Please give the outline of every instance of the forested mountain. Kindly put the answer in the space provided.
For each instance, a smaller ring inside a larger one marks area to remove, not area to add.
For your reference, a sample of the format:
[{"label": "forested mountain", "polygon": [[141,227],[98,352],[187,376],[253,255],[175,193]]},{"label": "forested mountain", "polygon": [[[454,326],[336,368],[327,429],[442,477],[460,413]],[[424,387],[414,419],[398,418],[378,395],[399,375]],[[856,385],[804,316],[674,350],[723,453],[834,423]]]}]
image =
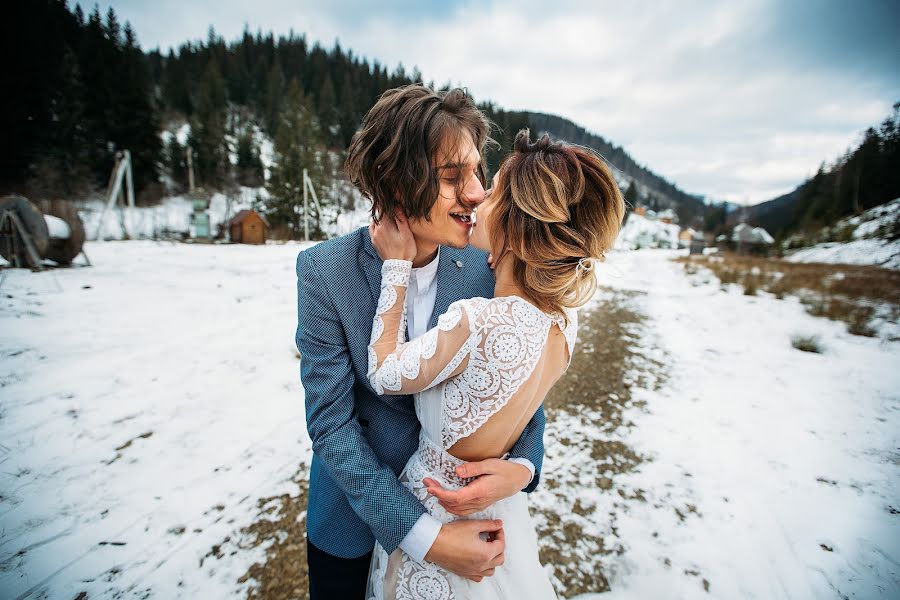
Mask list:
[{"label": "forested mountain", "polygon": [[777,240],[791,239],[792,245],[802,245],[817,240],[807,239],[846,216],[852,216],[900,197],[900,101],[894,105],[892,114],[886,118],[878,128],[872,127],[867,129],[859,146],[839,157],[831,167],[823,164],[815,175],[788,194],[734,213],[734,219],[761,226],[770,231]]},{"label": "forested mountain", "polygon": [[[130,23],[121,24],[113,9],[102,16],[96,6],[87,16],[78,4],[71,9],[64,0],[32,0],[11,5],[2,25],[8,68],[3,70],[5,95],[2,115],[5,134],[0,149],[0,193],[20,192],[29,196],[75,198],[105,186],[117,150],[128,148],[132,152],[139,203],[153,203],[165,194],[184,190],[187,185],[186,150],[191,147],[196,182],[210,191],[266,184],[270,217],[277,221],[296,221],[297,174],[307,168],[317,186],[326,191],[339,174],[343,153],[364,114],[384,90],[422,80],[418,70],[406,71],[402,65],[392,70],[376,61],[369,62],[337,44],[329,50],[295,33],[277,37],[270,33],[244,31],[239,39],[228,42],[210,28],[206,41],[188,41],[175,50],[142,52]],[[505,111],[487,100],[479,104],[498,127],[493,134],[501,146],[485,157],[493,170],[522,126],[596,149],[621,173],[620,182],[629,182],[629,199],[658,209],[674,207],[685,224],[703,214],[703,203],[635,162],[623,149],[561,117],[534,112]],[[275,142],[271,177],[265,182],[260,158],[262,139]],[[187,140],[161,134],[189,124]]]}]

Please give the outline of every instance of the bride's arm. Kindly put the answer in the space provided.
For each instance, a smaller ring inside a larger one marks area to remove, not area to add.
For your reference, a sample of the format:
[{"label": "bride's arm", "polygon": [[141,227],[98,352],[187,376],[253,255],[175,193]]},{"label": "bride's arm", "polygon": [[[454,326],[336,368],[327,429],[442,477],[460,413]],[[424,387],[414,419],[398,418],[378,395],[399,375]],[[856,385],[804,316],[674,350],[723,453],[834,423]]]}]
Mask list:
[{"label": "bride's arm", "polygon": [[425,390],[462,371],[468,362],[470,332],[468,316],[461,301],[453,304],[446,313],[439,318],[438,325],[421,336],[404,343],[406,324],[406,293],[413,262],[407,260],[389,259],[383,263],[380,295],[373,323],[371,339],[368,349],[368,379],[378,394],[409,394]]}]

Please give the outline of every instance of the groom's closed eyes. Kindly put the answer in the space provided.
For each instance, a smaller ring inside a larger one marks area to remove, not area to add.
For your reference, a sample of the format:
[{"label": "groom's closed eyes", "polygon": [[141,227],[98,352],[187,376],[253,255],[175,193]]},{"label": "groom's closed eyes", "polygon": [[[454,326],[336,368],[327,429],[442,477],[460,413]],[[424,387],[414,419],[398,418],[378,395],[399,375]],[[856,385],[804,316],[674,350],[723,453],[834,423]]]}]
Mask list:
[{"label": "groom's closed eyes", "polygon": [[443,171],[441,175],[441,179],[450,183],[458,183],[460,175],[460,170],[459,166],[455,165],[446,165],[438,168],[439,171]]}]

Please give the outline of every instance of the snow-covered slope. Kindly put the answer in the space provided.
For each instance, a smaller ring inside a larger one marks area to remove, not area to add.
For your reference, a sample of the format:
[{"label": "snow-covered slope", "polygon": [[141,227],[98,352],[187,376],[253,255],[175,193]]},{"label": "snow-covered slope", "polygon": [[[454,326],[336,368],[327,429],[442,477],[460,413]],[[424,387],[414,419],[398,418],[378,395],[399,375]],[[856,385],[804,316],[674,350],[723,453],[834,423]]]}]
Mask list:
[{"label": "snow-covered slope", "polygon": [[849,227],[853,228],[852,239],[847,242],[826,242],[792,252],[786,256],[787,260],[795,262],[815,262],[849,264],[871,264],[893,269],[900,269],[900,239],[890,240],[882,236],[892,228],[897,229],[896,224],[900,218],[900,197],[888,203],[869,210],[860,215],[842,220],[830,229],[836,232]]},{"label": "snow-covered slope", "polygon": [[644,248],[678,248],[678,236],[681,229],[679,225],[646,218],[636,213],[632,212],[617,239],[616,244],[616,249],[628,250]]}]

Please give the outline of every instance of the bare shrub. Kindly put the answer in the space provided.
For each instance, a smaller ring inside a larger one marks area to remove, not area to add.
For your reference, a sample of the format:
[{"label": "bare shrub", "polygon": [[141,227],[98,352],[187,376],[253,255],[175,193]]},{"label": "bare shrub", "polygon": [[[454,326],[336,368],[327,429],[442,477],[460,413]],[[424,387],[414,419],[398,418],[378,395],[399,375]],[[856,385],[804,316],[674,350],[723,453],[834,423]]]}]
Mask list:
[{"label": "bare shrub", "polygon": [[806,336],[795,334],[791,339],[792,346],[797,349],[805,352],[818,353],[822,353],[824,349],[817,335]]}]

